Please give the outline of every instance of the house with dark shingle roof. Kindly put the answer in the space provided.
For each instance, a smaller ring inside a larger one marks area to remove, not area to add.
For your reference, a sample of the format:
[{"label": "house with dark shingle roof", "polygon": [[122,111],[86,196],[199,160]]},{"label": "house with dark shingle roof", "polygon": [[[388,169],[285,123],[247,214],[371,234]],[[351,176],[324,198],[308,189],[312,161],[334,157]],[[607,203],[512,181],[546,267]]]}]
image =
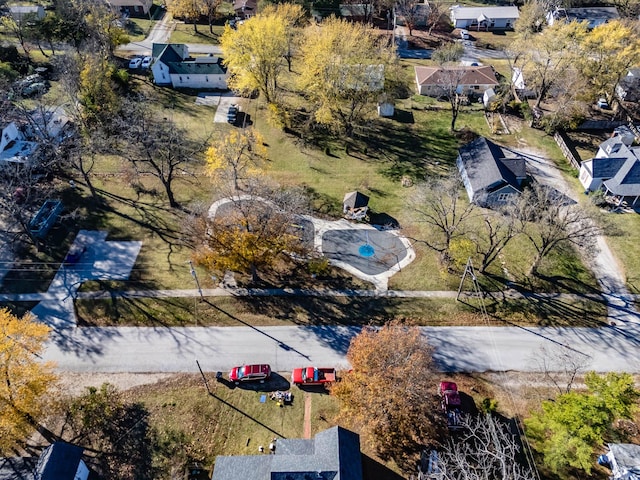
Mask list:
[{"label": "house with dark shingle roof", "polygon": [[415,66],[415,72],[417,89],[419,94],[429,96],[437,97],[446,96],[453,86],[459,94],[475,93],[482,96],[487,89],[500,85],[491,66],[451,66],[443,67],[421,66]]},{"label": "house with dark shingle roof", "polygon": [[581,162],[579,178],[586,191],[604,190],[606,194],[618,197],[620,204],[627,198],[632,200],[634,206],[640,197],[640,147],[632,145],[632,140],[623,135],[615,135],[601,144],[595,158]]},{"label": "house with dark shingle roof", "polygon": [[313,439],[279,439],[273,454],[266,454],[246,456],[217,456],[211,480],[362,480],[362,461],[358,434],[337,426],[316,434]]},{"label": "house with dark shingle roof", "polygon": [[4,480],[87,480],[91,475],[95,476],[95,472],[92,473],[82,459],[84,449],[73,444],[61,442],[56,442],[45,448],[39,457],[16,457],[0,458],[0,478]]},{"label": "house with dark shingle roof", "polygon": [[189,57],[188,48],[186,44],[153,44],[152,51],[152,64],[151,68],[155,84],[170,86],[175,88],[214,89],[227,90],[227,70],[224,66],[220,57],[208,56],[193,58]]},{"label": "house with dark shingle roof", "polygon": [[498,145],[483,137],[481,137],[459,149],[459,155],[457,159],[457,165],[470,201],[480,206],[490,208],[508,204],[514,197],[522,193],[523,184],[527,177],[525,160],[517,154]]}]

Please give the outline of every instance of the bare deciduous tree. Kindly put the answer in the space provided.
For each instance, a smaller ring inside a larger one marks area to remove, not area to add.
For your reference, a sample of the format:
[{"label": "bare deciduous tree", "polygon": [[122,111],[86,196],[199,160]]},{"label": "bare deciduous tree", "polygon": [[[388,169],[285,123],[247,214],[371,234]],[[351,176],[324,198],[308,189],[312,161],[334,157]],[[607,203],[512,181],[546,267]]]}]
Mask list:
[{"label": "bare deciduous tree", "polygon": [[448,448],[439,454],[439,466],[442,480],[533,480],[537,478],[523,459],[521,443],[517,435],[511,432],[509,426],[492,415],[482,415],[475,417],[467,416],[461,419],[462,432],[454,441],[450,441]]},{"label": "bare deciduous tree", "polygon": [[476,247],[476,253],[480,256],[481,260],[479,271],[483,274],[487,269],[498,257],[510,241],[515,237],[517,233],[513,219],[509,215],[505,215],[500,212],[492,212],[488,211],[483,214],[483,220],[484,230],[470,232],[470,237]]},{"label": "bare deciduous tree", "polygon": [[568,393],[572,390],[577,376],[586,370],[590,363],[591,358],[585,354],[571,349],[564,346],[556,346],[546,347],[542,346],[534,360],[538,363],[545,376],[557,389],[560,394]]},{"label": "bare deciduous tree", "polygon": [[421,240],[430,248],[439,253],[444,264],[448,265],[451,259],[449,253],[451,241],[466,234],[466,220],[474,213],[474,205],[461,199],[460,195],[462,183],[457,175],[453,174],[443,179],[431,179],[417,188],[416,194],[411,204],[418,217],[417,221],[428,224],[431,230],[429,236]]},{"label": "bare deciduous tree", "polygon": [[130,161],[138,174],[155,176],[162,185],[171,208],[179,208],[180,204],[175,197],[173,185],[177,178],[187,178],[194,175],[193,166],[203,152],[206,140],[199,142],[190,141],[186,132],[169,119],[158,119],[153,112],[146,108],[132,108],[125,116],[126,127],[121,130],[127,132],[127,136],[121,152],[123,157]]},{"label": "bare deciduous tree", "polygon": [[514,217],[518,231],[525,235],[535,249],[536,253],[529,273],[536,274],[542,260],[563,244],[575,246],[579,248],[594,245],[596,237],[602,234],[604,230],[595,219],[591,218],[583,206],[579,206],[551,187],[536,183],[532,187],[525,190],[510,212]]}]

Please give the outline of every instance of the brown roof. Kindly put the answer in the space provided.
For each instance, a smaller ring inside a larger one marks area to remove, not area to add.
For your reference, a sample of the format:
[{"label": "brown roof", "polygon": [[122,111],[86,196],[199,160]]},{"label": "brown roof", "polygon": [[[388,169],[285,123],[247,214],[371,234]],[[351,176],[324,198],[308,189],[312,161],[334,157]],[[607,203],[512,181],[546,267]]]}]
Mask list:
[{"label": "brown roof", "polygon": [[440,67],[416,66],[415,69],[417,81],[419,85],[442,85],[451,82],[447,76],[451,72],[461,72],[461,79],[455,83],[462,85],[498,85],[499,83],[496,78],[493,68],[490,66],[460,66]]}]

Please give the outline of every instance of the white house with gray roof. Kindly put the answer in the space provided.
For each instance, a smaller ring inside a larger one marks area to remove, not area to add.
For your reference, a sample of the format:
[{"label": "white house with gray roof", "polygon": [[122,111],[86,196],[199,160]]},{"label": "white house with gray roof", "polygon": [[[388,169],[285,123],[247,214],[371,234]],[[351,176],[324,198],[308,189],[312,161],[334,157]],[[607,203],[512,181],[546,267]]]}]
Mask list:
[{"label": "white house with gray roof", "polygon": [[519,17],[519,9],[515,6],[491,7],[471,7],[455,6],[450,8],[450,18],[455,28],[484,30],[503,29],[511,29],[516,21]]},{"label": "white house with gray roof", "polygon": [[517,154],[494,143],[484,137],[480,137],[459,149],[459,155],[457,159],[457,165],[470,201],[475,204],[488,208],[496,207],[510,203],[521,193],[523,185],[527,177],[525,160]]},{"label": "white house with gray roof", "polygon": [[153,44],[152,51],[152,64],[151,69],[155,84],[170,86],[174,88],[213,89],[227,90],[227,70],[224,66],[221,58],[212,55],[192,58],[189,56],[187,44]]},{"label": "white house with gray roof", "polygon": [[622,134],[617,134],[601,144],[595,158],[581,162],[579,179],[586,191],[596,191],[600,189],[604,190],[605,194],[617,197],[620,204],[628,198],[634,206],[640,197],[640,147],[632,146],[633,138]]},{"label": "white house with gray roof", "polygon": [[358,434],[337,426],[316,434],[313,439],[278,439],[275,445],[274,454],[263,453],[259,455],[239,456],[220,456],[216,457],[212,480],[339,480],[362,480],[362,461]]}]

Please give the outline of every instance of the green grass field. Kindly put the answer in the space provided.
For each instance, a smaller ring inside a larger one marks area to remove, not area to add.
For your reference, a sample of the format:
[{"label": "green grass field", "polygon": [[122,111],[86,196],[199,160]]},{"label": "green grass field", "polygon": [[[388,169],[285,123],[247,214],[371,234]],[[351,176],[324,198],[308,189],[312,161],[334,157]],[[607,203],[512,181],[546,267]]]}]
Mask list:
[{"label": "green grass field", "polygon": [[187,24],[180,22],[178,22],[170,36],[169,43],[180,43],[193,44],[195,43],[216,45],[219,44],[219,38],[224,29],[224,25],[214,25],[212,34],[209,30],[209,26],[204,24],[197,24],[197,34],[194,30],[193,24]]}]

